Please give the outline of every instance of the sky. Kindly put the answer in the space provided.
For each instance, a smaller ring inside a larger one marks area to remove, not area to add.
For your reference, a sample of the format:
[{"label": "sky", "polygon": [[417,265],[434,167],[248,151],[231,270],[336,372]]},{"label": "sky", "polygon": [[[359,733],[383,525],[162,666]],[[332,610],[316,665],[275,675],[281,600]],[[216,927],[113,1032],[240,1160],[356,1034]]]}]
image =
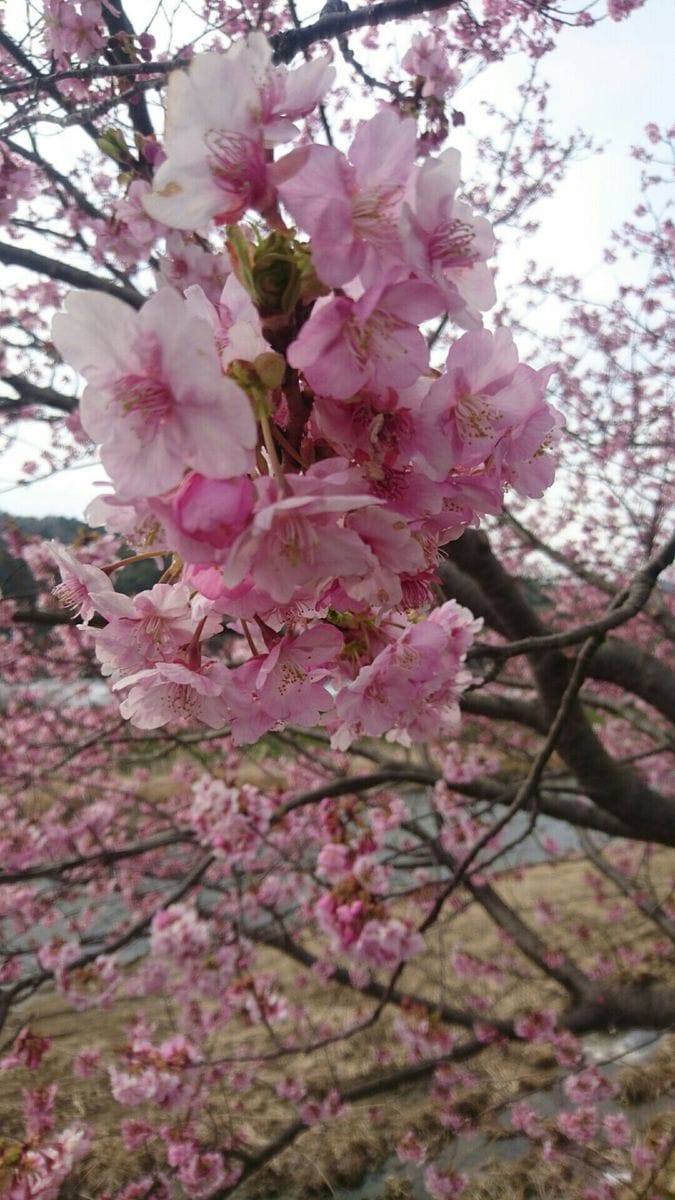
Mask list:
[{"label": "sky", "polygon": [[[610,278],[601,258],[611,230],[627,219],[638,200],[639,165],[629,156],[630,147],[644,140],[643,129],[650,120],[667,128],[675,121],[672,52],[675,41],[675,7],[670,0],[648,0],[645,6],[620,23],[606,19],[590,30],[566,29],[560,34],[557,49],[544,61],[543,76],[551,83],[549,113],[560,133],[569,133],[579,125],[604,146],[604,154],[575,162],[556,194],[541,207],[542,226],[538,233],[517,246],[501,245],[497,258],[505,279],[516,271],[523,255],[561,272],[581,275],[591,297],[600,298]],[[33,424],[23,423],[19,430],[20,442],[10,454],[0,454],[0,511],[39,516],[55,513],[82,518],[86,505],[101,489],[95,485],[105,476],[99,466],[79,467],[24,486],[12,487],[23,462],[35,458],[40,446],[40,430]],[[474,131],[480,125],[480,101],[486,99],[507,107],[523,74],[523,63],[516,60],[496,65],[460,92],[455,101]],[[464,176],[470,178],[473,147],[467,131],[457,130],[449,140],[463,152]]]}]

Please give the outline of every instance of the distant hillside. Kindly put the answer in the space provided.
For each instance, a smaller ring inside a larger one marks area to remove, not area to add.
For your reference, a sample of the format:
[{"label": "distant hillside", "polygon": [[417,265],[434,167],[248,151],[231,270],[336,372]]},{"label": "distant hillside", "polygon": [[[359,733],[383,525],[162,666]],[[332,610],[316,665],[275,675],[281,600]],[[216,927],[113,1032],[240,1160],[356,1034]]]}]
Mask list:
[{"label": "distant hillside", "polygon": [[24,561],[13,556],[9,548],[7,535],[11,529],[31,537],[38,536],[47,539],[58,539],[67,544],[73,541],[83,523],[63,516],[51,516],[40,518],[16,516],[0,512],[0,592],[4,598],[15,598],[32,605],[36,597],[36,587],[32,574]]},{"label": "distant hillside", "polygon": [[[83,531],[91,533],[90,528],[82,521],[67,517],[54,515],[41,518],[16,516],[0,512],[0,593],[4,598],[20,600],[30,606],[36,601],[37,591],[34,579],[27,565],[22,559],[14,557],[10,552],[8,534],[10,530],[16,530],[29,537],[38,537],[49,540],[54,539],[70,546]],[[159,578],[160,573],[152,561],[136,564],[115,574],[115,585],[118,590],[130,594],[153,586]]]}]

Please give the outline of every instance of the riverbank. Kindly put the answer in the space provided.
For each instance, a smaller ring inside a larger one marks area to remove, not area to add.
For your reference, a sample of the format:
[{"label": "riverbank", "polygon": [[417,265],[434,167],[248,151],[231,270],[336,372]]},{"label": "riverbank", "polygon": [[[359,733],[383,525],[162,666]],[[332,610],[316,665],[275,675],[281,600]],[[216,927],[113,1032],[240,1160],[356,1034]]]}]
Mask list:
[{"label": "riverbank", "polygon": [[[392,1148],[409,1127],[430,1147],[432,1159],[472,1170],[471,1200],[515,1200],[526,1195],[523,1172],[531,1177],[540,1164],[517,1162],[528,1146],[505,1127],[503,1113],[508,1101],[530,1093],[544,1097],[542,1112],[553,1117],[560,1098],[556,1086],[561,1072],[544,1046],[517,1044],[487,1048],[481,1055],[475,1083],[458,1089],[457,1102],[477,1131],[468,1137],[452,1138],[420,1083],[407,1084],[379,1096],[375,1090],[328,1127],[309,1128],[284,1154],[247,1185],[244,1194],[263,1200],[331,1196],[346,1200],[423,1196],[413,1170],[391,1158]],[[118,1054],[133,1016],[140,1010],[159,1038],[175,1032],[175,1015],[170,997],[119,995],[106,1011],[73,1012],[64,998],[53,992],[39,995],[23,1006],[8,1033],[27,1023],[52,1039],[53,1045],[38,1072],[15,1070],[0,1074],[0,1128],[18,1132],[17,1098],[21,1088],[59,1081],[58,1123],[84,1118],[94,1126],[93,1146],[74,1191],[64,1190],[58,1200],[79,1200],[115,1192],[137,1174],[140,1160],[162,1162],[162,1145],[156,1141],[134,1155],[126,1152],[116,1128],[123,1111],[111,1097],[106,1072],[85,1080],[70,1073],[74,1056],[83,1046],[99,1050],[104,1064]],[[400,1013],[386,1012],[374,1027],[314,1056],[293,1056],[263,1061],[270,1044],[267,1031],[236,1016],[211,1045],[212,1057],[260,1056],[255,1086],[245,1095],[245,1119],[257,1142],[280,1133],[292,1112],[275,1092],[280,1079],[303,1073],[318,1092],[336,1084],[345,1089],[409,1062],[400,1040]],[[577,860],[531,866],[499,877],[499,890],[504,900],[526,915],[535,915],[544,901],[565,915],[553,940],[560,949],[573,949],[585,965],[601,952],[611,957],[613,937],[593,896],[586,863]],[[476,983],[461,977],[457,951],[498,967],[506,941],[474,902],[440,921],[429,952],[406,969],[403,985],[427,997],[429,1005],[467,1003]],[[358,999],[348,988],[320,983],[311,972],[301,972],[276,951],[264,947],[260,963],[291,999],[300,992],[316,1023],[347,1028],[357,1017]],[[652,1057],[630,1062],[631,1047],[616,1039],[600,1043],[600,1057],[616,1058],[617,1079],[623,1070],[631,1073],[626,1099],[638,1097],[648,1120],[665,1121],[657,1098],[675,1077],[675,1037],[655,1041]],[[480,981],[487,1014],[507,1017],[527,1007],[561,1006],[560,990],[524,961],[506,984],[497,969]],[[657,949],[649,923],[632,908],[621,926],[617,944],[629,942],[642,963],[629,974],[666,980],[669,967]],[[215,1099],[204,1119],[223,1123],[235,1113],[237,1097]],[[664,853],[653,860],[654,877],[665,890],[672,875],[672,857]],[[132,992],[141,960],[124,969],[124,990]],[[626,971],[617,952],[615,977]]]}]

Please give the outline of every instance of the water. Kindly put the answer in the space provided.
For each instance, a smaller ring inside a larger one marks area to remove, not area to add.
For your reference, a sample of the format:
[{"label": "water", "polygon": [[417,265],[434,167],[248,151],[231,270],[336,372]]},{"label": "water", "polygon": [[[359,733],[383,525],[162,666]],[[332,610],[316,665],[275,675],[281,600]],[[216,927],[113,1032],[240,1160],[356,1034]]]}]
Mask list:
[{"label": "water", "polygon": [[0,680],[0,713],[6,708],[9,700],[24,697],[43,707],[52,706],[56,698],[60,708],[102,707],[116,703],[107,681],[100,677],[65,682],[54,679],[42,679],[23,684],[8,684]]}]

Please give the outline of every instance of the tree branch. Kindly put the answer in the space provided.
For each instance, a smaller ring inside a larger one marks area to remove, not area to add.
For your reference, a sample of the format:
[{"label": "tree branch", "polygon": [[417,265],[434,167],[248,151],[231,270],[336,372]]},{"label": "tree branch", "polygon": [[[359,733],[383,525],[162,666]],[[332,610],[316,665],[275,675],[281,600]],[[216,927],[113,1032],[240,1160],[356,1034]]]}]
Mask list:
[{"label": "tree branch", "polygon": [[50,258],[23,247],[0,243],[0,263],[20,268],[47,276],[76,288],[103,292],[118,298],[136,309],[141,308],[145,298],[133,285],[122,286],[65,262]]},{"label": "tree branch", "polygon": [[[559,735],[555,748],[577,777],[581,788],[596,804],[641,836],[669,845],[675,845],[675,802],[652,789],[628,768],[616,764],[593,732],[579,701],[575,700]],[[493,554],[485,534],[468,530],[462,538],[445,549],[460,568],[477,580],[490,599],[509,635],[520,640],[546,637],[548,631],[524,598],[517,585]],[[554,649],[530,655],[530,662],[547,721],[553,721],[568,683],[573,666],[566,657]],[[650,580],[660,567],[661,555],[645,568],[644,587],[648,590]]]},{"label": "tree branch", "polygon": [[6,384],[20,394],[17,400],[9,397],[0,397],[0,412],[19,410],[28,405],[42,405],[67,414],[74,412],[78,406],[78,398],[66,396],[49,387],[38,386],[24,376],[8,375],[0,377],[0,382]]},{"label": "tree branch", "polygon": [[318,41],[341,37],[356,29],[380,25],[393,20],[405,20],[430,12],[457,7],[459,0],[381,0],[381,2],[352,11],[328,13],[313,24],[302,28],[282,31],[272,36],[270,42],[274,50],[274,62],[279,63],[289,63],[295,55]]},{"label": "tree branch", "polygon": [[629,877],[612,865],[604,856],[587,833],[581,831],[579,836],[582,845],[587,855],[599,871],[614,884],[621,893],[631,900],[642,913],[656,924],[659,929],[675,944],[675,924],[664,911],[659,903],[655,900],[651,902],[645,899]]},{"label": "tree branch", "polygon": [[544,650],[558,649],[577,644],[589,638],[595,638],[629,621],[643,609],[654,587],[659,574],[675,560],[675,535],[673,535],[656,555],[635,574],[629,586],[616,597],[621,603],[613,605],[612,609],[602,617],[569,630],[551,634],[536,635],[503,645],[476,643],[467,656],[468,660],[489,657],[500,660]]}]

